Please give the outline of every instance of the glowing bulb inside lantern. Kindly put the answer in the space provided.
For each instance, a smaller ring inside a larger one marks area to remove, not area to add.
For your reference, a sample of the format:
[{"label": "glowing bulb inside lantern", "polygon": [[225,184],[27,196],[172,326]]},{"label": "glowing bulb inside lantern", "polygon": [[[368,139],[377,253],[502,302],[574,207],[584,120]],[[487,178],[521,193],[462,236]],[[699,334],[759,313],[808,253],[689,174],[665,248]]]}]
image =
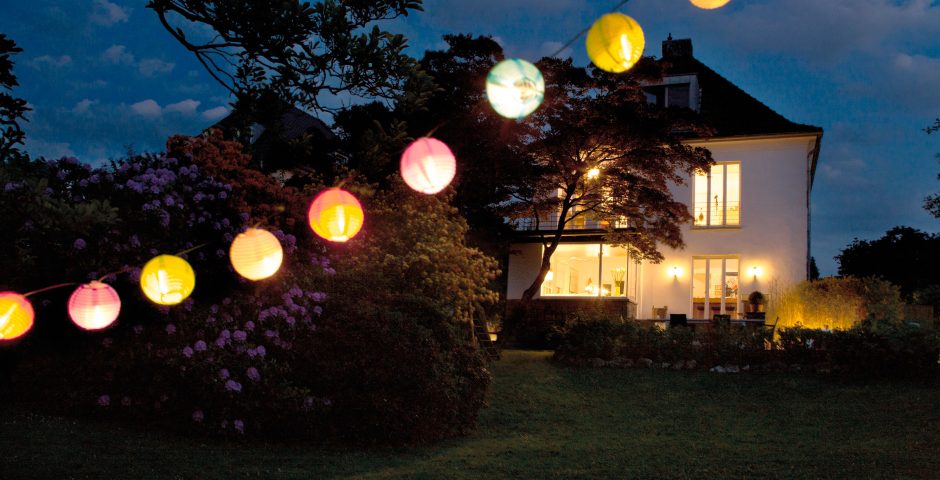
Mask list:
[{"label": "glowing bulb inside lantern", "polygon": [[236,237],[230,248],[230,259],[234,269],[240,275],[250,280],[256,281],[271,277],[278,271],[283,260],[283,251],[279,241],[272,233],[261,229],[251,228]]},{"label": "glowing bulb inside lantern", "polygon": [[611,13],[603,16],[595,22],[589,30],[585,44],[589,58],[599,69],[613,73],[621,73],[630,69],[642,56],[645,45],[645,37],[639,24],[632,18],[619,13]]},{"label": "glowing bulb inside lantern", "polygon": [[449,185],[456,173],[456,160],[452,152],[446,144],[436,139],[428,137],[424,137],[416,140],[408,146],[402,155],[400,164],[402,179],[413,189],[424,194],[434,194],[439,192]]},{"label": "glowing bulb inside lantern", "polygon": [[493,67],[488,74],[486,84],[486,92],[488,100],[496,112],[504,117],[518,119],[525,117],[537,109],[544,97],[545,84],[541,72],[532,64],[524,60],[516,58],[503,60]]},{"label": "glowing bulb inside lantern", "polygon": [[362,227],[364,216],[361,205],[357,199],[347,191],[337,188],[330,188],[320,193],[313,201],[308,211],[308,222],[315,233],[325,239],[336,242],[343,242],[347,241],[357,234]]}]

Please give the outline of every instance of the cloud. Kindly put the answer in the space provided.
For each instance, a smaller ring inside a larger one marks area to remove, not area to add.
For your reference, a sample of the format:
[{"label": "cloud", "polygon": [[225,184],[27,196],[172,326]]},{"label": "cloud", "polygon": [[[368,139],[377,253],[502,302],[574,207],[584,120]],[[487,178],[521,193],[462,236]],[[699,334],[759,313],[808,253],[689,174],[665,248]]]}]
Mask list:
[{"label": "cloud", "polygon": [[89,18],[93,23],[104,26],[111,26],[115,24],[128,21],[131,9],[123,7],[105,0],[95,0]]},{"label": "cloud", "polygon": [[90,107],[99,103],[99,100],[93,100],[86,98],[76,103],[72,110],[73,113],[80,114],[86,113],[89,111]]},{"label": "cloud", "polygon": [[206,120],[213,121],[220,119],[227,115],[229,111],[225,106],[219,106],[202,112],[201,117]]},{"label": "cloud", "polygon": [[115,64],[132,65],[135,63],[135,59],[134,55],[127,51],[127,47],[123,45],[116,45],[109,46],[100,56],[101,60],[107,63]]},{"label": "cloud", "polygon": [[143,75],[149,77],[158,74],[170,73],[174,69],[175,65],[174,63],[165,62],[156,58],[142,59],[138,66],[139,72]]},{"label": "cloud", "polygon": [[47,67],[52,68],[59,68],[68,65],[72,62],[72,58],[68,55],[63,55],[58,57],[54,57],[49,55],[43,55],[26,62],[32,67],[38,69],[42,69]]},{"label": "cloud", "polygon": [[174,112],[186,115],[194,115],[196,112],[201,102],[193,99],[187,99],[179,102],[170,104],[165,107],[163,111],[167,113]]},{"label": "cloud", "polygon": [[157,102],[152,99],[148,99],[135,103],[130,106],[131,110],[135,113],[142,116],[152,118],[159,117],[162,113],[162,108]]},{"label": "cloud", "polygon": [[51,159],[57,159],[63,157],[70,157],[75,156],[70,143],[66,142],[57,142],[47,141],[41,138],[34,136],[27,135],[25,145],[32,157],[45,157]]}]

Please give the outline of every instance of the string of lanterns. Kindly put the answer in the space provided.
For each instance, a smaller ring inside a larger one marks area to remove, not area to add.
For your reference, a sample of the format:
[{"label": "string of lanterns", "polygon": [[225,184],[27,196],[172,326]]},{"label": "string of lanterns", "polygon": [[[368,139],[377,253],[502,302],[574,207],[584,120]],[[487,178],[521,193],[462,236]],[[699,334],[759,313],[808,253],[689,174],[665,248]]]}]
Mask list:
[{"label": "string of lanterns", "polygon": [[[499,115],[512,119],[522,119],[535,111],[543,101],[545,93],[544,78],[536,66],[524,59],[512,58],[497,63],[488,73],[486,81],[486,95],[490,104]],[[617,11],[600,16],[587,31],[585,46],[589,58],[599,69],[613,73],[622,73],[631,69],[642,56],[645,46],[645,38],[641,26],[632,18]],[[400,163],[401,176],[409,187],[423,194],[436,194],[448,186],[456,174],[456,159],[449,147],[439,140],[429,136],[416,139],[403,152]],[[364,214],[361,204],[353,194],[341,188],[333,187],[320,192],[311,203],[308,212],[308,224],[317,235],[331,242],[346,242],[359,232],[363,224]],[[177,305],[189,297],[195,287],[195,273],[189,263],[178,255],[163,254],[155,257],[146,263],[140,274],[140,287],[146,297],[157,304],[167,306]],[[235,271],[247,280],[258,281],[271,277],[279,270],[283,260],[283,250],[275,235],[263,229],[250,228],[233,239],[230,249],[230,261]],[[118,318],[121,308],[121,301],[115,289],[102,280],[79,285],[69,298],[68,312],[72,322],[84,330],[100,330],[111,326]],[[0,342],[16,339],[26,334],[34,324],[35,312],[27,296],[41,292],[75,284],[62,284],[24,294],[8,291],[0,292]],[[718,9],[731,0],[689,0],[694,6],[704,9]],[[582,36],[582,31],[561,48],[558,53]],[[617,10],[630,0],[625,0],[611,10]]]}]

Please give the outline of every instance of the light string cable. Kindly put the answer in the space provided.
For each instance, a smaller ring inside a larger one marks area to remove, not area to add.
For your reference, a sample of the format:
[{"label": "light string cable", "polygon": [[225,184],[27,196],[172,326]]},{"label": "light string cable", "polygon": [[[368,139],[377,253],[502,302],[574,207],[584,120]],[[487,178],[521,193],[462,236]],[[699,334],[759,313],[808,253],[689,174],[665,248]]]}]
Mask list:
[{"label": "light string cable", "polygon": [[[573,37],[569,40],[556,51],[548,57],[556,57],[561,54],[564,50],[568,48],[576,41],[580,38],[591,29],[590,25],[579,32]],[[620,2],[620,3],[609,9],[612,13],[628,3],[631,0],[624,0]]]}]

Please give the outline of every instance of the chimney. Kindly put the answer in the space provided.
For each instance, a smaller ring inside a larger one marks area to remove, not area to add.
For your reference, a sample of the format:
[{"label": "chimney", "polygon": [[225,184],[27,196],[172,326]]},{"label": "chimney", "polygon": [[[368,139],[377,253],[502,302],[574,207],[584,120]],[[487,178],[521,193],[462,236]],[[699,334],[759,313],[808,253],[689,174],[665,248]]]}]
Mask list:
[{"label": "chimney", "polygon": [[668,38],[662,42],[662,59],[674,58],[693,57],[693,48],[691,39],[680,39],[674,40],[670,33]]}]

